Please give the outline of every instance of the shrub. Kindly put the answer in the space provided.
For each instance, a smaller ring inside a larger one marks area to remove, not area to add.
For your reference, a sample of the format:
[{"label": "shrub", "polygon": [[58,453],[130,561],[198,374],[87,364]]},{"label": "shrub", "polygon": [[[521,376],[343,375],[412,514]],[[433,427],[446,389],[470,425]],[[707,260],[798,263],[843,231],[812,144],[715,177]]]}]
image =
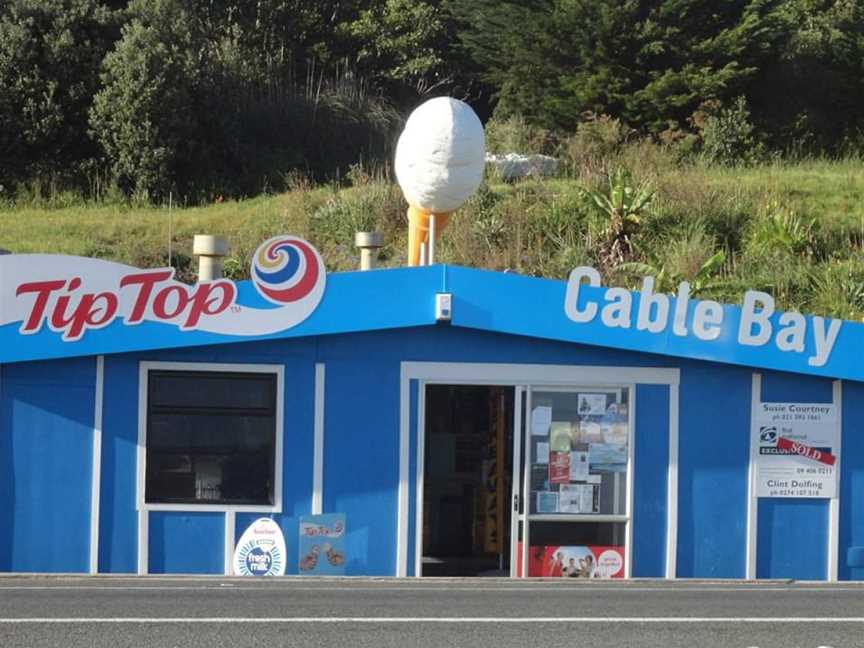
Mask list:
[{"label": "shrub", "polygon": [[755,127],[751,121],[746,99],[740,95],[731,106],[717,109],[709,108],[708,114],[700,126],[702,141],[702,156],[708,163],[723,165],[751,164],[759,160],[763,154],[763,148],[757,136]]},{"label": "shrub", "polygon": [[491,153],[502,154],[510,153],[531,154],[550,154],[554,152],[556,140],[552,133],[546,130],[528,123],[524,117],[516,115],[503,119],[494,117],[485,124],[487,150]]}]

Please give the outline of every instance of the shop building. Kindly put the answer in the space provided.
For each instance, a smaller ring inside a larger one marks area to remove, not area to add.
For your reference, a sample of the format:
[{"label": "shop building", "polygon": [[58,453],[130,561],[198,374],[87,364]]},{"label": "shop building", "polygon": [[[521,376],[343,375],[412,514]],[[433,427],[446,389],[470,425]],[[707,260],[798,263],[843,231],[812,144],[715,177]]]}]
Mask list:
[{"label": "shop building", "polygon": [[215,280],[188,287],[174,282],[167,271],[136,269],[91,259],[36,255],[0,256],[0,572],[227,574],[236,540],[256,517],[273,517],[287,538],[287,574],[298,574],[297,532],[301,515],[344,513],[346,574],[375,576],[502,574],[606,576],[680,578],[861,580],[864,571],[864,324],[777,312],[762,293],[748,293],[740,307],[690,298],[684,285],[675,297],[655,294],[649,280],[638,293],[603,287],[591,269],[576,269],[569,283],[444,265],[325,275],[319,254],[298,239],[283,237],[266,242],[256,256],[251,282]]}]

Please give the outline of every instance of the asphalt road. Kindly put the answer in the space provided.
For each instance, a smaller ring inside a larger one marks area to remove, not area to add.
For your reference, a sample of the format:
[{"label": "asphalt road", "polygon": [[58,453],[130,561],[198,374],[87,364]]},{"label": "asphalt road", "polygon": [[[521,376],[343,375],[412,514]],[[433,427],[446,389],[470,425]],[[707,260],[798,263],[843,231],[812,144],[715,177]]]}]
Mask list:
[{"label": "asphalt road", "polygon": [[601,648],[622,647],[718,647],[839,648],[864,646],[864,584],[829,585],[777,583],[632,582],[627,583],[510,581],[502,579],[444,580],[342,580],[190,578],[94,578],[0,577],[0,647],[9,648],[41,646],[135,648],[186,646],[210,648],[255,646],[380,648],[483,647]]}]

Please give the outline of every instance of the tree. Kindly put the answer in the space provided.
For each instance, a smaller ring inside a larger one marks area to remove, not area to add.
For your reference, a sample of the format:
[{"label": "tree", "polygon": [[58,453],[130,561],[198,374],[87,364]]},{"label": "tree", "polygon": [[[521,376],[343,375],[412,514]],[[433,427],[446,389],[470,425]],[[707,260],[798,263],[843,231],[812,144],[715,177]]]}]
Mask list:
[{"label": "tree", "polygon": [[425,95],[453,83],[456,71],[454,63],[457,59],[455,48],[451,49],[452,27],[448,14],[438,3],[425,0],[374,0],[360,11],[356,19],[342,24],[343,33],[356,44],[354,60],[360,71],[391,92],[398,92],[408,87],[418,95]]},{"label": "tree", "polygon": [[783,23],[775,13],[776,0],[732,0],[718,4],[715,0],[656,0],[649,2],[634,0],[532,0],[528,3],[452,0],[453,11],[462,18],[462,41],[482,67],[482,76],[496,87],[502,111],[533,116],[541,125],[573,129],[584,112],[606,113],[651,131],[663,130],[671,122],[683,126],[688,116],[705,100],[735,97],[753,76],[781,38]]},{"label": "tree", "polygon": [[787,26],[787,37],[777,51],[777,56],[760,71],[749,90],[754,113],[776,145],[819,151],[835,146],[846,135],[861,129],[864,122],[861,107],[864,102],[864,4],[855,0],[790,0],[782,5],[782,14]]},{"label": "tree", "polygon": [[73,176],[81,173],[84,167],[98,156],[98,148],[88,134],[88,112],[99,83],[99,64],[119,31],[118,15],[95,0],[9,0],[0,9],[0,183],[29,180],[41,176]]},{"label": "tree", "polygon": [[201,170],[206,168],[208,140],[204,126],[208,111],[200,102],[207,57],[207,43],[200,26],[187,11],[180,0],[137,0],[130,5],[131,19],[123,28],[121,39],[104,60],[102,77],[103,87],[95,97],[91,117],[92,130],[107,153],[114,174],[123,189],[145,196],[166,196],[170,190],[188,192],[196,182],[200,182]]}]

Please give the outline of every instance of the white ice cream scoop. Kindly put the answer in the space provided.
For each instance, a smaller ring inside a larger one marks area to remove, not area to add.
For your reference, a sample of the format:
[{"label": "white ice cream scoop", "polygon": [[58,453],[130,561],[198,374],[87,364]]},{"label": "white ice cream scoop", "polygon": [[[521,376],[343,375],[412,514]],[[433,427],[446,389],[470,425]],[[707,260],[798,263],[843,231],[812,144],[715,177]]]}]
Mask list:
[{"label": "white ice cream scoop", "polygon": [[399,139],[396,150],[395,169],[398,182],[409,205],[409,265],[418,265],[420,258],[420,247],[427,241],[430,215],[436,214],[436,236],[443,228],[449,214],[463,205],[477,189],[482,181],[485,163],[485,137],[483,127],[475,112],[468,104],[452,98],[442,97],[428,100],[412,112]]}]

